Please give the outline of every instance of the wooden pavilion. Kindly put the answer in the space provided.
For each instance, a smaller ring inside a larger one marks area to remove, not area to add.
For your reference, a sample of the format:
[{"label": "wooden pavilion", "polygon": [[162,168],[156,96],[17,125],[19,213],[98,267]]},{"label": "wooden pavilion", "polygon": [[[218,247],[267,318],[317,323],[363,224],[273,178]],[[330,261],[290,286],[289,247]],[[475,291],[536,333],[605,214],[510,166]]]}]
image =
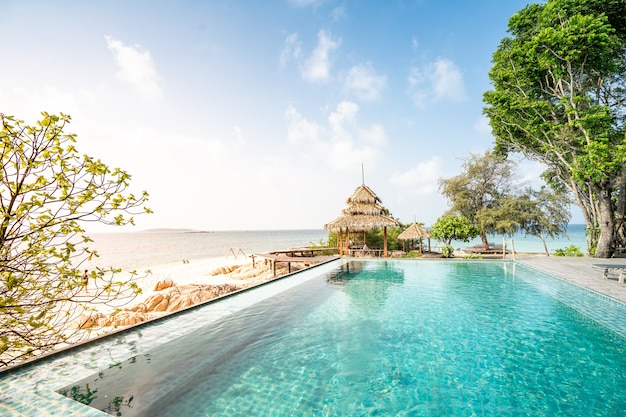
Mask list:
[{"label": "wooden pavilion", "polygon": [[419,240],[419,251],[421,255],[423,252],[423,239],[428,237],[428,250],[430,253],[430,239],[431,235],[426,228],[416,223],[414,223],[401,233],[398,237],[398,239],[403,240],[410,240],[412,241]]},{"label": "wooden pavilion", "polygon": [[400,225],[396,220],[386,215],[385,210],[380,204],[382,201],[371,189],[362,183],[346,201],[346,208],[343,209],[340,217],[325,225],[324,228],[337,233],[339,238],[338,243],[340,255],[349,254],[350,248],[350,233],[364,233],[371,230],[378,229],[383,229],[384,233],[384,241],[383,256],[388,257],[387,244],[387,227],[399,227]]}]

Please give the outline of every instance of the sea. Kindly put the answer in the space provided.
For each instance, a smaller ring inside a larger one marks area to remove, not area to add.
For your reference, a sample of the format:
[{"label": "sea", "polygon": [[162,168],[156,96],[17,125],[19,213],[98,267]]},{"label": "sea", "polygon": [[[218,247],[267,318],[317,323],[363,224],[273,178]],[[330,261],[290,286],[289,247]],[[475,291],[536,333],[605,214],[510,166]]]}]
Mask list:
[{"label": "sea", "polygon": [[[88,245],[91,249],[95,249],[100,256],[93,258],[84,266],[91,269],[96,267],[107,268],[111,266],[125,270],[142,270],[157,266],[211,258],[229,258],[236,259],[253,254],[305,246],[325,244],[328,239],[328,231],[323,229],[297,230],[241,231],[205,231],[160,229],[125,233],[95,233],[88,235],[95,241]],[[549,251],[566,248],[572,245],[578,247],[582,253],[586,253],[585,227],[581,224],[568,225],[567,236],[556,239],[545,239]],[[543,242],[537,237],[519,234],[505,237],[509,249],[513,242],[516,252],[544,253]],[[452,241],[453,246],[459,249],[481,243],[478,237],[470,242]],[[503,236],[489,236],[489,241],[498,244],[502,244]],[[436,249],[442,245],[431,238],[431,248]]]},{"label": "sea", "polygon": [[[587,254],[587,248],[585,224],[569,224],[567,228],[567,234],[557,239],[547,238],[545,240],[547,249],[551,254],[557,249],[565,249],[571,246],[577,247],[582,254]],[[545,253],[544,245],[540,237],[527,235],[519,233],[512,236],[492,235],[488,235],[488,241],[497,245],[503,244],[503,239],[505,239],[507,247],[510,250],[514,246],[516,252],[535,253]],[[461,248],[477,245],[481,243],[481,239],[478,237],[467,243],[460,241],[453,241],[452,244],[455,248]]]}]

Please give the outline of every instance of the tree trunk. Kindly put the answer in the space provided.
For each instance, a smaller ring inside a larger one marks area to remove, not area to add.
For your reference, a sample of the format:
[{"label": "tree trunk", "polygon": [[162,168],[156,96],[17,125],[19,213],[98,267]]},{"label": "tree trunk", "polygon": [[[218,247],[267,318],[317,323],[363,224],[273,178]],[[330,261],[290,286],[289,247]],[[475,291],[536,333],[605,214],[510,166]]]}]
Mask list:
[{"label": "tree trunk", "polygon": [[600,229],[600,234],[595,254],[595,258],[608,258],[612,257],[614,250],[614,242],[615,228],[614,213],[611,201],[611,194],[610,190],[605,188],[599,193],[598,208],[598,221]]},{"label": "tree trunk", "polygon": [[626,244],[626,228],[624,222],[624,215],[626,211],[626,175],[622,174],[618,182],[619,190],[618,198],[616,207],[615,218],[615,232],[616,234],[615,239],[618,245],[623,248]]},{"label": "tree trunk", "polygon": [[540,236],[543,243],[544,250],[547,256],[549,257],[550,255],[549,250],[548,250],[544,235],[541,232]]},{"label": "tree trunk", "polygon": [[486,234],[483,233],[480,235],[481,239],[484,249],[488,249],[489,247],[489,243]]}]

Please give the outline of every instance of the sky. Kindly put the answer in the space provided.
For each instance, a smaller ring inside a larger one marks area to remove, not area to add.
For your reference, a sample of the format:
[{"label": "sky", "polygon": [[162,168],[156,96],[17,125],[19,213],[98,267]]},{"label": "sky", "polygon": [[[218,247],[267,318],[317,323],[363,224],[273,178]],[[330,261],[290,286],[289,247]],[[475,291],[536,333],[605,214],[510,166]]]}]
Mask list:
[{"label": "sky", "polygon": [[[363,181],[377,194],[393,216],[405,223],[416,221],[431,225],[448,209],[448,201],[439,193],[438,180],[461,174],[463,160],[492,148],[494,140],[483,112],[482,94],[491,89],[488,74],[493,53],[506,33],[508,18],[528,4],[526,0],[409,0],[371,1],[345,0],[192,1],[114,0],[103,2],[68,1],[0,0],[0,112],[33,124],[42,112],[71,114],[72,122],[65,131],[77,134],[77,150],[132,174],[131,192],[148,191],[153,214],[135,217],[135,229],[186,228],[201,230],[256,230],[319,229],[340,215],[347,199]],[[529,161],[520,160],[518,180],[536,184],[543,167]],[[573,209],[573,223],[581,223],[578,209]]]}]

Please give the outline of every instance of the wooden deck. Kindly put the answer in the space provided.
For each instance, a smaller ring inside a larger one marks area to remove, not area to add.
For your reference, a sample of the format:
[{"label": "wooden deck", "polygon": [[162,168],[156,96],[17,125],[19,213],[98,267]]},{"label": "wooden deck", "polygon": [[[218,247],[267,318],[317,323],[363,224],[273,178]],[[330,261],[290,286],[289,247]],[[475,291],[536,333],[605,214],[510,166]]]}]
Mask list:
[{"label": "wooden deck", "polygon": [[301,263],[307,266],[325,262],[339,258],[339,255],[315,256],[288,256],[284,253],[289,251],[276,251],[276,252],[257,254],[251,255],[253,266],[255,265],[255,258],[258,257],[270,262],[274,277],[276,276],[276,265],[279,263],[287,263],[288,267],[288,272],[291,273],[291,263]]},{"label": "wooden deck", "polygon": [[308,248],[293,248],[284,250],[274,251],[269,252],[270,255],[283,255],[289,257],[315,257],[317,253],[332,252],[337,252],[337,248]]}]

